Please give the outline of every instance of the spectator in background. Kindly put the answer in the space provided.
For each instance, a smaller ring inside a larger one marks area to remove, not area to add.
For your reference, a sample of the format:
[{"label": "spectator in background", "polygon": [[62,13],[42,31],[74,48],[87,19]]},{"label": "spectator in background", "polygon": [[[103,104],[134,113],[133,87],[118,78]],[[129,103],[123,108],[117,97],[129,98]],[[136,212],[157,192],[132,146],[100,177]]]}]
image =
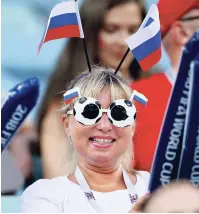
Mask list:
[{"label": "spectator in background", "polygon": [[132,88],[142,92],[148,98],[149,102],[146,108],[144,109],[137,105],[137,109],[138,109],[136,129],[133,141],[135,153],[135,159],[136,169],[140,169],[150,171],[152,162],[162,123],[169,97],[178,69],[181,54],[184,46],[199,26],[199,0],[193,0],[186,1],[176,0],[159,0],[158,4],[161,26],[161,31],[163,39],[163,44],[170,58],[172,66],[172,69],[164,72],[165,73],[154,74],[148,78],[136,82],[131,85]]},{"label": "spectator in background", "polygon": [[198,187],[195,187],[190,183],[186,180],[177,180],[179,181],[174,181],[170,184],[165,187],[161,187],[159,188],[148,197],[142,198],[136,205],[133,209],[134,212],[153,213],[199,213],[199,191]]},{"label": "spectator in background", "polygon": [[[102,64],[113,68],[117,67],[122,57],[127,49],[125,39],[137,31],[145,16],[145,11],[143,6],[139,0],[86,0],[82,6],[80,13],[91,64]],[[66,168],[70,165],[69,162],[73,160],[69,146],[64,134],[63,128],[60,122],[61,116],[57,111],[60,107],[61,96],[60,92],[64,90],[67,83],[76,76],[76,75],[87,67],[82,41],[81,39],[70,39],[62,54],[55,70],[49,82],[48,87],[41,106],[38,122],[38,127],[40,138],[40,142],[44,175],[44,177],[50,178],[71,172],[72,168]],[[126,58],[120,70],[123,76],[130,82],[134,79],[140,78],[140,71],[131,53]]]}]

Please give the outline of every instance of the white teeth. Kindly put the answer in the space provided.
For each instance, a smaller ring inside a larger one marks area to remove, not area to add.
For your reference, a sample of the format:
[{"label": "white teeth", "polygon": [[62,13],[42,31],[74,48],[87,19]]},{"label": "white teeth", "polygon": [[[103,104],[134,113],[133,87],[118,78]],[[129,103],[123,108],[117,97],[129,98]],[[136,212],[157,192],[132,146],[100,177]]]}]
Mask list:
[{"label": "white teeth", "polygon": [[111,143],[115,140],[107,139],[102,139],[96,138],[92,138],[93,141],[100,143]]}]

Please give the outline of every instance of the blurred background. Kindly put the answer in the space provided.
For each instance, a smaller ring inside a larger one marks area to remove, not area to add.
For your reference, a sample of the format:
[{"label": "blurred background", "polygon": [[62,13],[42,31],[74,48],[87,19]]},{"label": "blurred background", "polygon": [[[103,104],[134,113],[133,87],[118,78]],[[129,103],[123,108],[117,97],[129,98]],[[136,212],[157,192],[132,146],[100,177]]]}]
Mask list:
[{"label": "blurred background", "polygon": [[[38,77],[40,81],[40,95],[38,104],[28,116],[28,121],[35,123],[36,117],[40,102],[45,91],[48,81],[48,79],[56,64],[58,57],[68,39],[64,39],[56,40],[46,44],[43,48],[39,56],[37,54],[37,49],[42,37],[50,12],[54,6],[56,4],[60,2],[60,0],[18,0],[19,1],[11,0],[1,0],[1,21],[2,35],[1,76],[1,99],[3,100],[7,91],[19,83],[30,77]],[[25,179],[18,166],[15,159],[12,154],[12,152],[6,151],[2,156],[2,180],[1,184],[2,202],[1,204],[2,212],[19,212],[19,199],[18,195],[20,195],[24,188]],[[81,4],[82,0],[78,0],[79,4]],[[34,163],[37,165],[37,158]]]},{"label": "blurred background", "polygon": [[[38,103],[27,119],[26,124],[31,124],[31,129],[37,122],[37,116],[39,107],[45,93],[49,79],[56,66],[58,60],[68,40],[69,39],[61,39],[52,41],[44,44],[39,55],[37,55],[37,49],[42,37],[50,12],[54,5],[60,2],[60,0],[1,0],[2,22],[2,57],[1,78],[1,100],[5,97],[7,91],[17,84],[30,77],[38,77],[40,81],[40,95]],[[40,155],[34,148],[31,151],[31,160],[27,159],[30,157],[24,157],[25,160],[31,161],[32,170],[29,173],[29,165],[26,165],[26,161],[18,162],[18,158],[23,153],[23,149],[19,143],[13,143],[13,148],[9,147],[2,155],[1,160],[2,173],[1,192],[1,206],[2,212],[19,212],[19,197],[26,187],[38,179],[42,178],[42,167]],[[149,72],[155,73],[167,70],[171,67],[169,58],[163,48],[162,60]],[[147,0],[143,1],[146,11],[152,3],[156,3],[156,0]],[[85,0],[78,0],[79,8],[84,1]],[[34,145],[34,141],[37,137],[32,136],[31,140]]]}]

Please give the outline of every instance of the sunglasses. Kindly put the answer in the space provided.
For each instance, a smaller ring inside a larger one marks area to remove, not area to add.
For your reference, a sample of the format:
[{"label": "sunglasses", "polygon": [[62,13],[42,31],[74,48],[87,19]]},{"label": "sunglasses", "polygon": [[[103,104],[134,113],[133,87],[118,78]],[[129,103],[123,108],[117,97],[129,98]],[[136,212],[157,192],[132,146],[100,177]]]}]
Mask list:
[{"label": "sunglasses", "polygon": [[72,115],[74,115],[75,119],[81,124],[90,126],[96,124],[101,118],[103,114],[103,113],[107,113],[108,118],[109,120],[114,126],[119,127],[126,127],[131,125],[135,122],[136,116],[136,109],[132,102],[128,100],[122,99],[115,100],[109,107],[108,109],[102,109],[102,107],[98,100],[88,97],[81,97],[75,104],[73,110],[68,111],[67,114]]}]

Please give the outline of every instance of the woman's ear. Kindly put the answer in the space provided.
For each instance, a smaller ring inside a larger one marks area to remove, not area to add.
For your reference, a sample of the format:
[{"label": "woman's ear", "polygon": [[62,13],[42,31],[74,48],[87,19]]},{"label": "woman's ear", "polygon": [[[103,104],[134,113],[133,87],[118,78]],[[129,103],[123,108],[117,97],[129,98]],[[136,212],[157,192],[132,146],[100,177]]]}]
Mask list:
[{"label": "woman's ear", "polygon": [[66,134],[69,134],[69,116],[68,118],[66,114],[65,113],[62,117],[62,119],[64,130]]},{"label": "woman's ear", "polygon": [[62,117],[62,119],[63,125],[65,121],[67,116],[65,113]]}]

